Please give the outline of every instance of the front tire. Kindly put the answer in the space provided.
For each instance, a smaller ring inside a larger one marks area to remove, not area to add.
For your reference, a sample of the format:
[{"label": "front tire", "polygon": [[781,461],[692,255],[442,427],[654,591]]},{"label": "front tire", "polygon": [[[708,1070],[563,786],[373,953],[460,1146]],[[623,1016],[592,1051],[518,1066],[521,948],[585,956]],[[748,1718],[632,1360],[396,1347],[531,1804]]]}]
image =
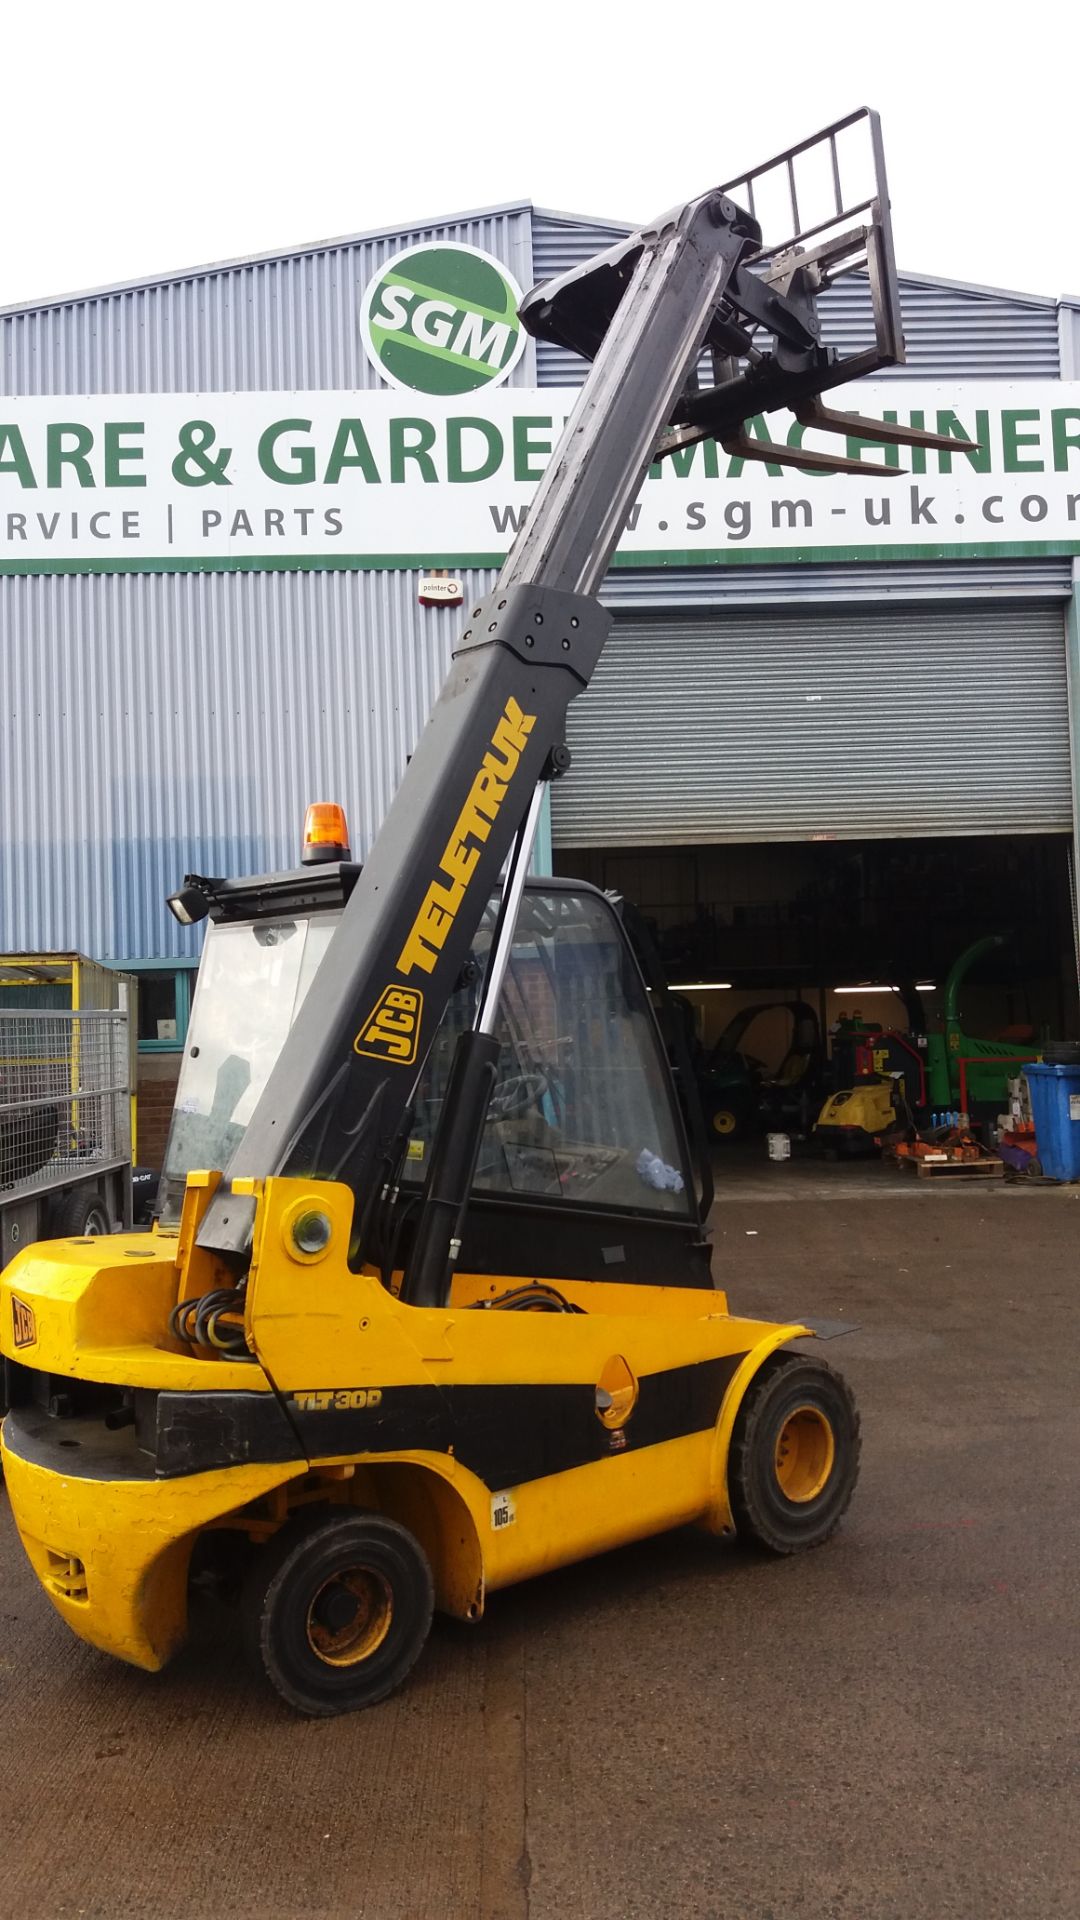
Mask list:
[{"label": "front tire", "polygon": [[324,1511],[287,1524],[269,1545],[256,1551],[243,1598],[243,1629],[250,1660],[286,1703],[305,1715],[323,1717],[364,1708],[384,1699],[404,1681],[426,1643],[433,1611],[433,1581],[427,1558],[415,1538],[401,1525],[380,1515]]},{"label": "front tire", "polygon": [[826,1362],[783,1352],[766,1362],[747,1390],[735,1422],[729,1456],[729,1493],[737,1534],[770,1553],[781,1555],[822,1544],[835,1530],[850,1504],[858,1477],[861,1441],[859,1415],[849,1386]]}]

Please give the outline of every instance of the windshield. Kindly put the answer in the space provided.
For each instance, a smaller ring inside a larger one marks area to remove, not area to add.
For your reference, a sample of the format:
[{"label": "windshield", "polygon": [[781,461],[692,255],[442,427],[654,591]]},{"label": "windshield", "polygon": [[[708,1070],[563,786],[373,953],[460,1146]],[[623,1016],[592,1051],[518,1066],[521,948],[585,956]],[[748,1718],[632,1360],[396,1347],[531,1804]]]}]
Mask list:
[{"label": "windshield", "polygon": [[242,1136],[341,915],[339,910],[312,916],[238,924],[214,924],[209,927],[200,967],[166,1154],[162,1195],[162,1219],[177,1220],[188,1171],[225,1168]]},{"label": "windshield", "polygon": [[[597,1207],[685,1214],[691,1205],[671,1091],[646,993],[616,914],[602,896],[558,890],[546,893],[528,889],[523,898],[495,1028],[502,1047],[473,1187],[478,1192],[545,1197]],[[473,945],[474,977],[453,995],[417,1087],[404,1183],[422,1183],[459,1033],[472,1022],[494,922],[490,908]]]}]

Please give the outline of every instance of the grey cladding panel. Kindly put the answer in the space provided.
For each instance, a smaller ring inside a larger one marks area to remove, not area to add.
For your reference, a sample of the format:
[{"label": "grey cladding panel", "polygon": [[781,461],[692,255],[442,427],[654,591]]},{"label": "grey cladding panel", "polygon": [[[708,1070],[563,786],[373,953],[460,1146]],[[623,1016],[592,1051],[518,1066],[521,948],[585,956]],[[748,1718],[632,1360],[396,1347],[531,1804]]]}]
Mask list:
[{"label": "grey cladding panel", "polygon": [[[539,284],[600,252],[624,238],[630,229],[616,224],[585,223],[534,210],[532,220],[533,269],[535,282]],[[582,384],[589,364],[569,351],[550,342],[536,342],[536,367],[538,384],[542,386],[575,386]]]},{"label": "grey cladding panel", "polygon": [[[77,948],[103,959],[197,953],[200,933],[180,930],[163,905],[186,871],[241,875],[296,864],[307,802],[339,799],[346,807],[355,856],[364,858],[449,667],[451,648],[462,629],[462,609],[420,608],[415,571],[27,577],[0,580],[0,822],[0,950]],[[466,596],[484,594],[492,576],[465,573]]]},{"label": "grey cladding panel", "polygon": [[[907,365],[881,377],[938,378],[1057,378],[1059,374],[1058,316],[1053,302],[1025,301],[1004,293],[978,292],[918,280],[900,275],[900,296],[907,355]],[[845,351],[855,351],[872,343],[873,333],[868,284],[861,277],[855,276],[838,284],[822,297],[821,308],[825,341]]]}]

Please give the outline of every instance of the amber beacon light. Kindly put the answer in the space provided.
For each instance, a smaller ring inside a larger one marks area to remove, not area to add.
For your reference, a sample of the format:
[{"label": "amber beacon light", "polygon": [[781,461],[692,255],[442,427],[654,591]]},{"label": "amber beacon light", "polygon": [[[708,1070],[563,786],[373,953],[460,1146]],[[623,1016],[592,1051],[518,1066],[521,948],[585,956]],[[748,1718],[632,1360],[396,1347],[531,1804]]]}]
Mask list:
[{"label": "amber beacon light", "polygon": [[350,851],[347,824],[343,808],[335,803],[313,803],[306,809],[302,859],[304,865],[350,859]]}]

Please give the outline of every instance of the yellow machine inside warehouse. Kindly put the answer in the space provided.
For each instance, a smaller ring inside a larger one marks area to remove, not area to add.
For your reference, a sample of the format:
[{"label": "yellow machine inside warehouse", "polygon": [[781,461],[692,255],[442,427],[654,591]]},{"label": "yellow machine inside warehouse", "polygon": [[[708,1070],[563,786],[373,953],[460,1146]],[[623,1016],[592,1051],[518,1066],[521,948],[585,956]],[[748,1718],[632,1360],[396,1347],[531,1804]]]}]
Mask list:
[{"label": "yellow machine inside warehouse", "polygon": [[[530,295],[521,311],[527,328],[594,363],[497,586],[470,611],[447,681],[362,869],[347,860],[342,826],[318,820],[304,871],[242,882],[188,878],[173,911],[209,921],[154,1233],[30,1247],[3,1273],[0,1324],[9,1399],[2,1454],[17,1528],[48,1597],[78,1635],[134,1664],[157,1669],[183,1640],[194,1572],[238,1582],[250,1653],[285,1701],[313,1715],[372,1704],[400,1684],[422,1649],[434,1607],[474,1622],[489,1590],[687,1521],[786,1553],[827,1539],[848,1506],[859,1468],[858,1420],[849,1390],[826,1363],[790,1349],[810,1329],[737,1318],[714,1286],[705,1232],[710,1189],[694,1167],[648,996],[612,902],[582,884],[526,879],[546,787],[566,771],[565,711],[592,678],[609,623],[595,596],[649,463],[711,436],[750,458],[777,454],[745,421],[784,406],[815,430],[903,444],[940,444],[924,432],[828,411],[821,393],[903,356],[877,118],[863,112],[743,178],[745,211],[723,189],[703,196]],[[868,274],[877,340],[847,357],[821,343],[815,295],[852,266]],[[797,164],[829,155],[830,216],[798,234]],[[764,175],[791,184],[792,223],[779,247],[766,247],[752,209]],[[872,192],[844,200],[835,142],[854,128],[868,136]],[[782,459],[826,472],[852,463],[798,443]]]}]

